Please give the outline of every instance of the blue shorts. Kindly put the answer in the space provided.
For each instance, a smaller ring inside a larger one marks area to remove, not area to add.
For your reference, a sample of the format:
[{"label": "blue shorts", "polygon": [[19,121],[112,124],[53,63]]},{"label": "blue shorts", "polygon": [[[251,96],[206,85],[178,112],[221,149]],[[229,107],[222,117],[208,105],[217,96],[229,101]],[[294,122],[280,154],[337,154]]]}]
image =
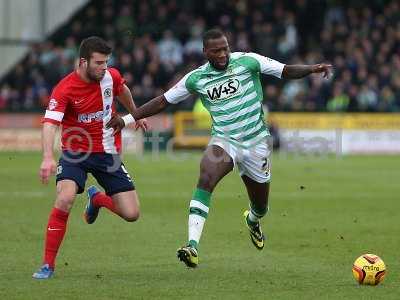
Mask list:
[{"label": "blue shorts", "polygon": [[56,183],[61,180],[68,179],[75,181],[78,187],[78,194],[83,193],[87,177],[87,173],[91,173],[97,181],[103,188],[105,190],[106,194],[110,196],[121,192],[130,191],[135,189],[133,182],[118,154],[96,153],[72,153],[67,151],[63,151],[57,168]]}]

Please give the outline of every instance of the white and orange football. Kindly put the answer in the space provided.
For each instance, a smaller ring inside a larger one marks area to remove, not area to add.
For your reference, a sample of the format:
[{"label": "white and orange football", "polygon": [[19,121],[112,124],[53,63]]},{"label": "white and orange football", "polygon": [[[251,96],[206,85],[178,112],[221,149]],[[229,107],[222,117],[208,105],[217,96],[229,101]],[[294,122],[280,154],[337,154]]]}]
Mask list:
[{"label": "white and orange football", "polygon": [[373,254],[364,254],[356,259],[353,265],[353,269],[352,270],[354,278],[358,281],[359,284],[372,285],[376,285],[383,281],[386,272],[386,268],[385,264],[382,259],[378,256]]}]

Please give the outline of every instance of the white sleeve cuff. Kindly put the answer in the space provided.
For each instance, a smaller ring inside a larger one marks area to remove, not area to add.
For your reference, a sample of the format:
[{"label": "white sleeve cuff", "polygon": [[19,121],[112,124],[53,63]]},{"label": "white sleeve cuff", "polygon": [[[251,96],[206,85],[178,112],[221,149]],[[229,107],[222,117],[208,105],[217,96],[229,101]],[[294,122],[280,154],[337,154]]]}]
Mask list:
[{"label": "white sleeve cuff", "polygon": [[135,122],[135,120],[133,116],[130,114],[128,114],[122,117],[122,118],[125,124],[126,127],[128,125]]},{"label": "white sleeve cuff", "polygon": [[64,114],[63,112],[56,111],[46,110],[45,116],[44,118],[48,119],[52,119],[56,121],[61,122],[63,118]]}]

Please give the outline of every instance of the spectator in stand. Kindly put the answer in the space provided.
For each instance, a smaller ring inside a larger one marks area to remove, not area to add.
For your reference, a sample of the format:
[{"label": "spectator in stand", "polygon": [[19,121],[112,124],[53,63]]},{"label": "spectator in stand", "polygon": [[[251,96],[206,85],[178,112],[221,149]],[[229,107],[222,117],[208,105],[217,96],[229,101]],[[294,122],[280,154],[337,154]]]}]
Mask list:
[{"label": "spectator in stand", "polygon": [[158,95],[174,83],[174,75],[200,65],[204,60],[201,43],[201,34],[208,28],[218,25],[225,31],[233,51],[247,51],[251,49],[265,55],[296,64],[303,64],[312,61],[332,61],[335,68],[333,80],[323,81],[312,77],[295,84],[268,79],[265,102],[269,110],[336,111],[400,111],[400,6],[397,0],[371,0],[361,6],[359,1],[334,1],[290,0],[282,2],[267,0],[249,1],[239,0],[220,0],[201,2],[177,0],[134,2],[110,0],[93,1],[81,12],[47,41],[32,45],[30,53],[9,72],[0,82],[1,98],[0,110],[13,111],[31,111],[40,110],[46,98],[43,89],[51,90],[54,84],[73,69],[77,48],[76,41],[95,34],[104,37],[116,50],[109,63],[121,69],[130,78],[129,85],[140,105],[147,101],[148,88],[153,88]]},{"label": "spectator in stand", "polygon": [[170,30],[165,30],[161,39],[158,44],[158,49],[159,57],[161,62],[167,69],[171,70],[175,69],[175,67],[183,62],[183,49],[181,44],[179,40],[175,38],[174,33]]}]

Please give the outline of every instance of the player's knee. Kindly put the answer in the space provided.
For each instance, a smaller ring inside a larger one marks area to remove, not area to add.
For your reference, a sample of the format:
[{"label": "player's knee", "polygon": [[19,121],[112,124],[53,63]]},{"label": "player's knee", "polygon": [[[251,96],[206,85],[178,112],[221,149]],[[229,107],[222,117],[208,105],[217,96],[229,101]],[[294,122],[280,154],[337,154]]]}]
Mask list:
[{"label": "player's knee", "polygon": [[70,210],[72,207],[75,195],[74,194],[66,193],[61,193],[57,194],[55,206],[60,209],[61,209],[65,211],[70,211]]},{"label": "player's knee", "polygon": [[130,222],[134,222],[138,220],[140,216],[140,213],[138,209],[133,209],[135,210],[128,211],[123,213],[122,217],[125,221]]},{"label": "player's knee", "polygon": [[75,183],[70,181],[71,180],[63,180],[57,183],[56,191],[57,193],[55,204],[55,207],[65,211],[70,211],[73,205],[74,200],[77,192],[77,187]]}]

